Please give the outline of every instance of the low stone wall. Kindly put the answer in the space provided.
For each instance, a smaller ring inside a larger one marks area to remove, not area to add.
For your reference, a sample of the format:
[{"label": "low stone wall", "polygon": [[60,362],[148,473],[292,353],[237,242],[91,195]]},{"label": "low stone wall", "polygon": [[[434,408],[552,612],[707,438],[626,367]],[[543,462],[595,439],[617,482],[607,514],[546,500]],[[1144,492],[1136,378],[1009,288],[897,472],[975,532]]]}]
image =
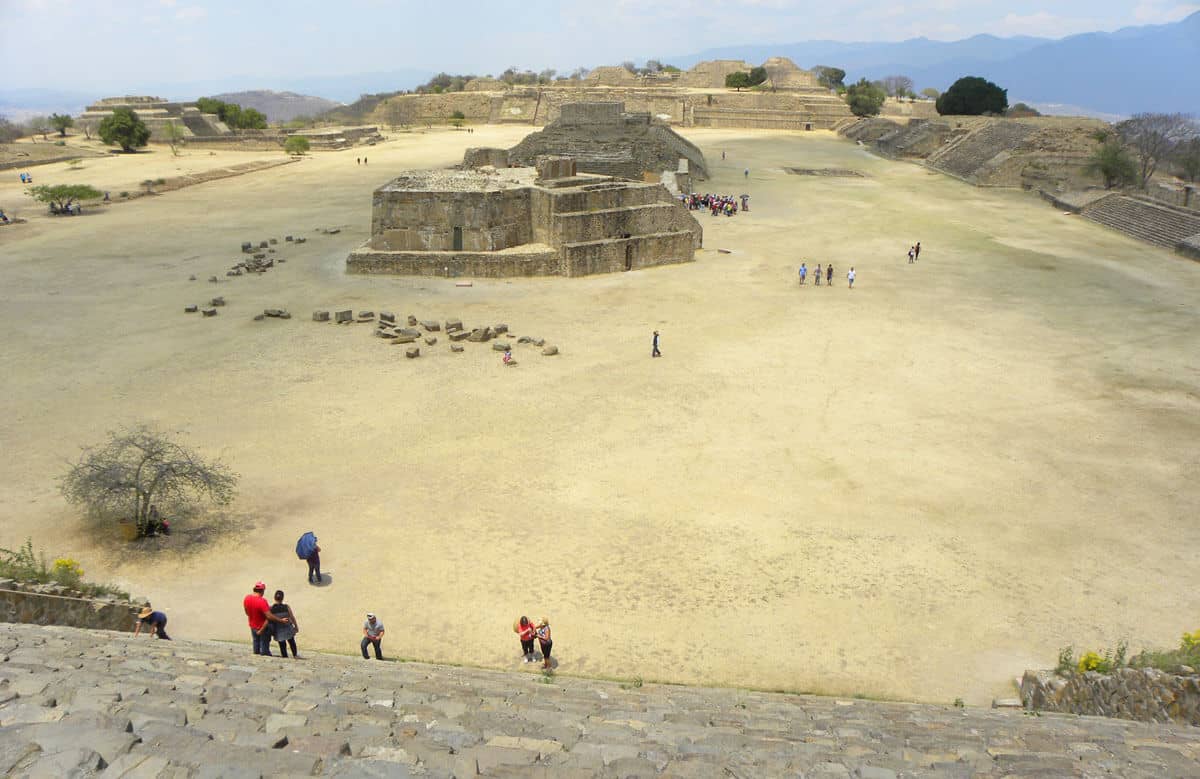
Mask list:
[{"label": "low stone wall", "polygon": [[562,249],[565,275],[572,277],[634,270],[663,265],[684,263],[694,261],[694,235],[685,231],[658,234],[633,236],[627,239],[614,239],[566,245]]},{"label": "low stone wall", "polygon": [[441,277],[445,276],[487,278],[547,276],[561,275],[560,254],[548,246],[541,250],[496,252],[374,251],[367,249],[356,250],[347,257],[346,273],[374,275],[403,275]]},{"label": "low stone wall", "polygon": [[58,594],[50,591],[68,592],[65,588],[55,585],[24,585],[11,581],[0,581],[0,621],[44,625],[59,625],[79,628],[124,631],[130,630],[134,623],[138,609],[133,603],[115,598],[99,600]]},{"label": "low stone wall", "polygon": [[1176,251],[1180,254],[1195,260],[1200,260],[1200,235],[1195,235],[1179,243],[1176,247]]},{"label": "low stone wall", "polygon": [[1021,682],[1021,702],[1030,710],[1112,717],[1140,721],[1200,725],[1200,676],[1168,674],[1154,669],[1121,668],[1110,674],[1090,672],[1062,677],[1051,671],[1026,671]]}]

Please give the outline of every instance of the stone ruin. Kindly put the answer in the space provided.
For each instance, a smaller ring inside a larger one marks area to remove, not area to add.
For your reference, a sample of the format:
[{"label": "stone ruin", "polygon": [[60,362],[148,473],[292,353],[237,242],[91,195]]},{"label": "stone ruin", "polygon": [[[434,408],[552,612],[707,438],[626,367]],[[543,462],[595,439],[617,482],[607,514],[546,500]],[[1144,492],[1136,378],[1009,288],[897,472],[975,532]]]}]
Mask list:
[{"label": "stone ruin", "polygon": [[580,102],[564,104],[561,108],[560,117],[542,130],[529,135],[508,152],[507,165],[533,165],[538,157],[545,155],[568,156],[575,160],[580,171],[629,179],[658,181],[665,171],[676,172],[681,159],[688,160],[688,171],[693,178],[706,178],[708,174],[705,159],[699,148],[685,139],[664,123],[654,120],[649,113],[626,113],[622,102]]},{"label": "stone ruin", "polygon": [[131,108],[151,131],[151,137],[156,140],[167,140],[164,131],[167,124],[173,121],[180,130],[185,139],[192,138],[232,136],[234,132],[214,114],[203,114],[194,104],[167,101],[159,97],[143,96],[107,97],[90,106],[79,116],[80,121],[98,123],[108,117],[117,108]]},{"label": "stone ruin", "polygon": [[572,277],[692,261],[702,242],[702,229],[692,214],[660,184],[579,172],[573,158],[544,156],[537,159],[535,167],[493,167],[407,172],[374,191],[370,239],[347,258],[347,273],[497,277],[562,275]]}]

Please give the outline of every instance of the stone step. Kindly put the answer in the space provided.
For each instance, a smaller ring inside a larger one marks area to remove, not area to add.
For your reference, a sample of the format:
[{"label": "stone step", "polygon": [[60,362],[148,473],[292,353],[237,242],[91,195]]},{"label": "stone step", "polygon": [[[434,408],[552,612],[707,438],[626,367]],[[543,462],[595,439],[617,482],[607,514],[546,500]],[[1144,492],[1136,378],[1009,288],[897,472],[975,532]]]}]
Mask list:
[{"label": "stone step", "polygon": [[1165,248],[1174,248],[1193,235],[1200,233],[1200,215],[1193,215],[1183,210],[1121,194],[1113,194],[1088,204],[1081,213],[1085,218],[1120,231],[1128,235]]}]

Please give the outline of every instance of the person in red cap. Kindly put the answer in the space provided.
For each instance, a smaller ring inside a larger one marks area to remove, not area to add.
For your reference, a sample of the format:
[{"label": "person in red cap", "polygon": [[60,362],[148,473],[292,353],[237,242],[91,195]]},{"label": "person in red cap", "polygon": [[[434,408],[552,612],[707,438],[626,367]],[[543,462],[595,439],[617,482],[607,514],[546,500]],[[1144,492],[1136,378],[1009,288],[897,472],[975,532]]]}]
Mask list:
[{"label": "person in red cap", "polygon": [[255,583],[252,593],[245,597],[243,603],[252,636],[254,654],[271,656],[270,645],[272,635],[266,630],[268,622],[275,622],[285,624],[289,624],[289,618],[273,615],[270,610],[270,605],[264,596],[266,585],[260,581]]}]

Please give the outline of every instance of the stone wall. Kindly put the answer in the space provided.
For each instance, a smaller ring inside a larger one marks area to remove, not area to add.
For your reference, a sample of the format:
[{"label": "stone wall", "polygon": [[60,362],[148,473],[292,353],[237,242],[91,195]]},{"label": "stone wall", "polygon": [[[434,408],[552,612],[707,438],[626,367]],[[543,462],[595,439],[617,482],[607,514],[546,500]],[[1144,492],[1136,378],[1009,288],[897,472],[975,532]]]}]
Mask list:
[{"label": "stone wall", "polygon": [[526,247],[500,252],[381,252],[366,248],[356,250],[349,255],[346,268],[348,273],[374,275],[446,276],[488,278],[551,276],[562,275],[560,252],[546,246],[530,245]]},{"label": "stone wall", "polygon": [[138,608],[130,602],[116,598],[96,599],[73,596],[66,588],[56,585],[30,585],[0,579],[0,622],[23,623],[43,625],[58,625],[82,628],[123,631],[132,630]]},{"label": "stone wall", "polygon": [[[434,192],[405,190],[376,192],[373,203],[370,248],[385,251],[451,251],[480,252],[495,251],[529,243],[532,239],[529,212],[530,193],[527,188],[496,192],[442,191]],[[454,245],[456,229],[460,239],[458,247]]]},{"label": "stone wall", "polygon": [[1111,674],[1091,672],[1061,676],[1049,671],[1026,671],[1021,682],[1021,701],[1028,710],[1046,711],[1121,718],[1139,721],[1200,725],[1200,677],[1195,674],[1181,675],[1169,674],[1153,669],[1120,668]]}]

